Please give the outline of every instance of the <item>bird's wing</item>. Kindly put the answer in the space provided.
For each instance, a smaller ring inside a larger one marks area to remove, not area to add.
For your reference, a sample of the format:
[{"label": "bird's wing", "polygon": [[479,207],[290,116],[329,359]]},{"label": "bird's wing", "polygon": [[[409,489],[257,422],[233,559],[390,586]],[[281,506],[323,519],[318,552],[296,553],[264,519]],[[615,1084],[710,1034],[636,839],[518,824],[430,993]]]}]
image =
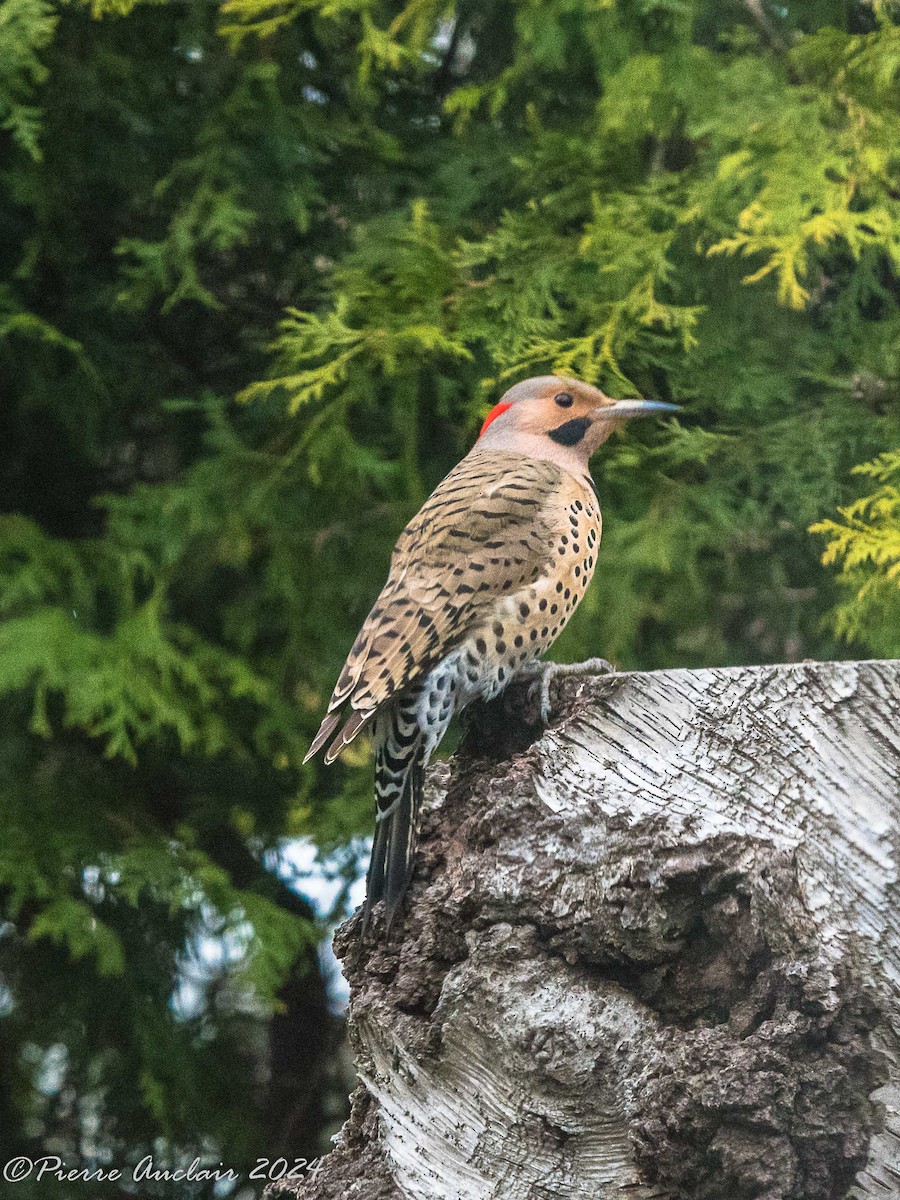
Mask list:
[{"label": "bird's wing", "polygon": [[551,547],[565,520],[561,485],[564,473],[554,464],[503,452],[473,451],[443,480],[400,536],[393,555],[388,580],[355,641],[337,683],[326,716],[307,756],[315,754],[342,724],[341,710],[348,704],[351,710],[325,757],[331,762],[392,696],[422,676],[472,628],[499,598],[537,580],[547,568]]}]

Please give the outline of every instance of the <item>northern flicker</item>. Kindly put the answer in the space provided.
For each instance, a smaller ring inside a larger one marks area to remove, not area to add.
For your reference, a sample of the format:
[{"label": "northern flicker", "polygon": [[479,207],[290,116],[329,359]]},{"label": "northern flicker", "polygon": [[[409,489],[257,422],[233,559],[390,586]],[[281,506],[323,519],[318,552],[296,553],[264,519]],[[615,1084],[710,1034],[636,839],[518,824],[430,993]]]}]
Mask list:
[{"label": "northern flicker", "polygon": [[399,537],[386,583],[352,647],[307,760],[330,741],[324,760],[329,764],[365,727],[372,727],[375,753],[376,826],[367,884],[365,922],[376,902],[383,899],[388,931],[412,873],[425,768],[454,714],[474,700],[495,698],[517,673],[529,672],[565,626],[587,589],[595,568],[601,533],[600,505],[588,467],[590,457],[622,419],[673,410],[678,406],[655,401],[613,400],[594,387],[569,377],[545,376],[515,384],[489,412],[473,450],[442,481]]}]

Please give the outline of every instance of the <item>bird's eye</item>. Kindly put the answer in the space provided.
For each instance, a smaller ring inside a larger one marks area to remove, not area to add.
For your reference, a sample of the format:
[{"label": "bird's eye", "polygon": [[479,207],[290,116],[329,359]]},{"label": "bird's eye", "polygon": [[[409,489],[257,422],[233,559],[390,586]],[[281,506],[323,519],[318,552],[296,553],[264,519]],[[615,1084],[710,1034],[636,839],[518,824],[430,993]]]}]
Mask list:
[{"label": "bird's eye", "polygon": [[554,398],[557,405],[563,408],[569,408],[573,403],[573,396],[567,392],[562,392],[557,394]]}]

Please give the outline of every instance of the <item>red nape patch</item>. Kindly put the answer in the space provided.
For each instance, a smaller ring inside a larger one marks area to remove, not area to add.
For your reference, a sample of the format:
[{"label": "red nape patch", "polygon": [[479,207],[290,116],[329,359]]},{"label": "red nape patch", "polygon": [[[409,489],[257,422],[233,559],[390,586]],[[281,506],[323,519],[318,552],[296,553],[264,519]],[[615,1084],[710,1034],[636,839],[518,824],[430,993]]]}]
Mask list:
[{"label": "red nape patch", "polygon": [[482,426],[479,434],[479,438],[483,435],[494,420],[512,407],[512,402],[500,402],[494,406],[486,418]]}]

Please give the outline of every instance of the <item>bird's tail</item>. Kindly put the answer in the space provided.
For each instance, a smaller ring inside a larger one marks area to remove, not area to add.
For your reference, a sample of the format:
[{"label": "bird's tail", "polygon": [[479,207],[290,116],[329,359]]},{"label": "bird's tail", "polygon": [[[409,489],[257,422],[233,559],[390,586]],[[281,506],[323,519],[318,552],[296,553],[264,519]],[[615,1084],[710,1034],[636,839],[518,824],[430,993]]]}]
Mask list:
[{"label": "bird's tail", "polygon": [[425,764],[423,738],[416,719],[416,698],[405,701],[395,701],[377,719],[375,729],[375,771],[376,823],[364,909],[363,932],[367,929],[372,908],[380,900],[384,900],[386,927],[388,933],[412,875],[418,837]]}]

